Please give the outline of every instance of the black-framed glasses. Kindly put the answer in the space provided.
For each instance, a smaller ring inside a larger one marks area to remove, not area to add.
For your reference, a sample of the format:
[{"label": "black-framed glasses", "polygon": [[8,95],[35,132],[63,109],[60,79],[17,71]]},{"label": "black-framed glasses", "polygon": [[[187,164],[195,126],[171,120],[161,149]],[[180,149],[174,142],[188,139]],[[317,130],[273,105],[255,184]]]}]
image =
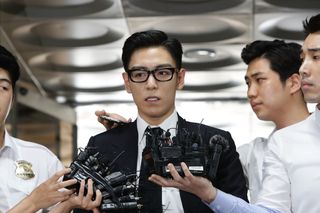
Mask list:
[{"label": "black-framed glasses", "polygon": [[128,70],[129,77],[132,82],[138,83],[142,83],[147,81],[151,73],[155,79],[160,82],[164,82],[169,81],[173,78],[173,74],[177,71],[177,68],[169,67],[159,67],[152,70],[148,70],[145,68],[136,68]]}]

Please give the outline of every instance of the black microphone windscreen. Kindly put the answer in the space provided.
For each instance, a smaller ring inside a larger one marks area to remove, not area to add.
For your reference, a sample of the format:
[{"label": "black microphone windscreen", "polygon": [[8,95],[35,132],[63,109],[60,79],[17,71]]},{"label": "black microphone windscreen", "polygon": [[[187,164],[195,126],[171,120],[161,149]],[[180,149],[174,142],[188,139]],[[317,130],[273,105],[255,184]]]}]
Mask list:
[{"label": "black microphone windscreen", "polygon": [[215,144],[219,144],[222,145],[224,150],[228,150],[229,148],[229,141],[224,137],[220,135],[215,135],[211,137],[209,141],[210,146],[212,143],[212,146],[215,142]]}]

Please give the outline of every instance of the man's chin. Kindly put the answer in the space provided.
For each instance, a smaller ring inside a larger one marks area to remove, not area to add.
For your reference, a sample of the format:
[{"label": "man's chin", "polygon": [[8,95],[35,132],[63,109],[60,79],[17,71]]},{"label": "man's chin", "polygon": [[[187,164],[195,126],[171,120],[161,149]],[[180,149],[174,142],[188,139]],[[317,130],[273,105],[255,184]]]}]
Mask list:
[{"label": "man's chin", "polygon": [[270,121],[270,118],[269,117],[265,115],[260,112],[261,113],[256,113],[256,115],[259,120],[266,121]]}]

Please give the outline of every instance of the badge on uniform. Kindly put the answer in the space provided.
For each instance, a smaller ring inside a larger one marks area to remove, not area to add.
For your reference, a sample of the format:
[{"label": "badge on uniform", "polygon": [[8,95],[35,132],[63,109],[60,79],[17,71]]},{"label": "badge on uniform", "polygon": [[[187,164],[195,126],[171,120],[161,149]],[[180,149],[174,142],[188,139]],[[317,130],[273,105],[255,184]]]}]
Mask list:
[{"label": "badge on uniform", "polygon": [[16,166],[17,167],[15,172],[16,176],[25,180],[32,179],[35,175],[32,169],[32,164],[24,160],[19,160],[15,162]]}]

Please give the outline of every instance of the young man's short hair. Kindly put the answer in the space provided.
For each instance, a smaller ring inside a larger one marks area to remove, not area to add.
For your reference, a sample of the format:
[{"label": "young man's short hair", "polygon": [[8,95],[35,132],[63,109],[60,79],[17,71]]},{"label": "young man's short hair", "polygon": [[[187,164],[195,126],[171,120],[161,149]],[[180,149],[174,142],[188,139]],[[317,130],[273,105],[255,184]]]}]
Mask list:
[{"label": "young man's short hair", "polygon": [[179,69],[181,68],[182,60],[182,56],[183,52],[181,43],[176,39],[172,38],[168,38],[167,34],[161,31],[157,30],[149,30],[147,31],[137,32],[133,34],[126,40],[122,49],[122,60],[125,71],[128,71],[128,67],[132,54],[137,50],[142,48],[146,48],[154,46],[155,47],[163,47],[170,53],[172,57],[175,61],[177,67],[175,68]]},{"label": "young man's short hair", "polygon": [[306,35],[310,34],[311,33],[320,32],[320,14],[319,14],[312,16],[308,21],[308,17],[303,23],[304,31]]},{"label": "young man's short hair", "polygon": [[267,59],[270,63],[270,68],[274,71],[279,74],[281,82],[285,82],[288,78],[294,74],[299,74],[299,69],[301,65],[300,52],[301,54],[301,45],[294,43],[287,43],[281,40],[268,41],[262,40],[257,40],[245,46],[242,51],[241,56],[243,61],[248,64],[252,61],[257,58],[263,58]]},{"label": "young man's short hair", "polygon": [[10,79],[12,83],[12,88],[15,89],[15,85],[20,76],[20,68],[18,64],[17,60],[13,54],[9,52],[6,48],[0,45],[0,67],[8,72]]}]

